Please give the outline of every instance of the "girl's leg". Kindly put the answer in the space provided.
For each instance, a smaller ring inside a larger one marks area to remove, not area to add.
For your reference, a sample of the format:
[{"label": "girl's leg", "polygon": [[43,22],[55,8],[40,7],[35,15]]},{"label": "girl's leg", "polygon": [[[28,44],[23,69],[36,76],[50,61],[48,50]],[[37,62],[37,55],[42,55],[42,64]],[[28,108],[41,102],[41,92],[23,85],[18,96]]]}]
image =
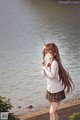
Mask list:
[{"label": "girl's leg", "polygon": [[[58,120],[58,114],[56,110],[56,120]],[[51,107],[51,103],[50,101],[50,105]],[[58,103],[60,103],[59,101]]]},{"label": "girl's leg", "polygon": [[58,113],[56,111],[56,120],[58,120]]},{"label": "girl's leg", "polygon": [[49,110],[50,116],[50,120],[58,120],[58,118],[57,109],[60,103],[61,102],[51,102],[50,105],[50,112]]}]

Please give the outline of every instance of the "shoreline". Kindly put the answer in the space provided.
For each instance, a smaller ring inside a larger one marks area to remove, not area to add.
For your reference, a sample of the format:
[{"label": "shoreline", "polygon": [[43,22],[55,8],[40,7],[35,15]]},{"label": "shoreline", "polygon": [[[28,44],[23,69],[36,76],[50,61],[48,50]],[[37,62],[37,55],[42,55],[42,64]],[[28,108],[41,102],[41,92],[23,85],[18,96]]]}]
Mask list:
[{"label": "shoreline", "polygon": [[[80,100],[75,100],[77,101],[72,101],[71,103],[71,101],[67,103],[60,104],[58,108],[58,112],[60,119],[61,120],[63,119],[64,120],[64,118],[67,120],[68,120],[68,116],[72,115],[74,112],[80,112]],[[44,109],[37,111],[31,112],[27,114],[28,113],[17,115],[16,116],[21,120],[49,120],[49,108],[44,108]]]}]

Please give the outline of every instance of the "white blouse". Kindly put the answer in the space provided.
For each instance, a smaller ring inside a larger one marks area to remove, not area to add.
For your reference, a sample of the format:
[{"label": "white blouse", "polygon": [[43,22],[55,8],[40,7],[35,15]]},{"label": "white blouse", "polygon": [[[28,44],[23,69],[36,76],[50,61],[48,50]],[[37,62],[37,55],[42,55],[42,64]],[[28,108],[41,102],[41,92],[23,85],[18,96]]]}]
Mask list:
[{"label": "white blouse", "polygon": [[50,68],[46,66],[43,71],[42,69],[41,72],[42,76],[46,77],[47,81],[47,89],[50,93],[54,93],[59,92],[63,90],[64,90],[64,88],[59,80],[59,75],[58,70],[59,72],[59,67],[57,61],[54,59],[51,64],[51,70]]}]

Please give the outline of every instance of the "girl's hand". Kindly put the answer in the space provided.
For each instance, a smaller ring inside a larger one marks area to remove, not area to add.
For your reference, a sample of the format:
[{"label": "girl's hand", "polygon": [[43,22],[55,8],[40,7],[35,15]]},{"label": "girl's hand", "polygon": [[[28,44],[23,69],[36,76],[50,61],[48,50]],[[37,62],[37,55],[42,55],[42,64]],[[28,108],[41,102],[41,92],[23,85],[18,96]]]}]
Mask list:
[{"label": "girl's hand", "polygon": [[45,60],[42,60],[41,65],[44,66],[45,66]]},{"label": "girl's hand", "polygon": [[42,60],[41,65],[42,70],[44,70],[46,66],[45,65],[45,60]]},{"label": "girl's hand", "polygon": [[46,66],[42,66],[41,68],[43,69],[41,70],[45,70]]}]

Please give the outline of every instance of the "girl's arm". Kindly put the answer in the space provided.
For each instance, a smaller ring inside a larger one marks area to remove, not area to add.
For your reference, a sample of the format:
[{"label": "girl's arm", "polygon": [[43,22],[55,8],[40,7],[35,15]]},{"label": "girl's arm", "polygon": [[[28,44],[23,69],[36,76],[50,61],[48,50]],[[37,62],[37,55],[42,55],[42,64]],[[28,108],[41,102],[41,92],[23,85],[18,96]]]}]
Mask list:
[{"label": "girl's arm", "polygon": [[51,79],[55,77],[56,72],[58,65],[57,61],[53,61],[51,66],[51,70],[49,70],[45,67],[43,68],[45,71],[46,76],[47,74],[47,77],[51,78]]},{"label": "girl's arm", "polygon": [[45,77],[46,75],[45,71],[43,70],[41,70],[41,75]]},{"label": "girl's arm", "polygon": [[45,77],[46,75],[45,70],[43,68],[45,65],[45,60],[42,60],[41,65],[41,70],[42,68],[41,73],[41,75]]}]

